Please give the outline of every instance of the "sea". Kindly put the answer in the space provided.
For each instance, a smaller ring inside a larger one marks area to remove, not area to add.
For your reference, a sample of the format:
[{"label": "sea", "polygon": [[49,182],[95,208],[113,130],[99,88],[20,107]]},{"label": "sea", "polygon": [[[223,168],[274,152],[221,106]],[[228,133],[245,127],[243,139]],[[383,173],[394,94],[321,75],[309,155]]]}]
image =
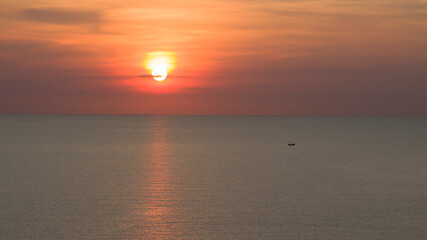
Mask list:
[{"label": "sea", "polygon": [[[194,116],[92,115],[0,115],[0,239],[32,239],[36,240],[57,239],[71,240],[86,239],[160,239],[164,240],[175,239],[201,240],[206,239],[252,239],[261,240],[290,239],[323,239],[328,240],[365,239],[427,239],[427,117],[302,117],[280,116]],[[296,146],[287,146],[293,141]]]}]

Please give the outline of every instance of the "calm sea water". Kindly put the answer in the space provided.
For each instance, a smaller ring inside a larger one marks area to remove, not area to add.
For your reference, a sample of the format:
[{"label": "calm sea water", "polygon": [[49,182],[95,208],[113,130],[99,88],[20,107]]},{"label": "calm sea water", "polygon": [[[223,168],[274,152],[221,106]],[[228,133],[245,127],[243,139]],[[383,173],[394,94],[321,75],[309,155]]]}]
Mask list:
[{"label": "calm sea water", "polygon": [[[0,239],[281,239],[427,239],[427,118],[392,117],[388,118],[362,117],[286,117],[166,116],[50,116],[0,115]],[[288,141],[295,141],[296,147],[287,147]]]}]

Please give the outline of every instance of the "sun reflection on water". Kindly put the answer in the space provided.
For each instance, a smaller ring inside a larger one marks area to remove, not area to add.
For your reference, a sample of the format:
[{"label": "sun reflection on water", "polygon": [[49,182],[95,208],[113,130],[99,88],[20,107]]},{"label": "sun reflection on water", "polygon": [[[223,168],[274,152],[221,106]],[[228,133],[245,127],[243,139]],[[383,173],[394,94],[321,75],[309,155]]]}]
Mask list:
[{"label": "sun reflection on water", "polygon": [[165,119],[156,117],[153,123],[151,141],[148,148],[149,154],[147,177],[145,192],[146,200],[142,210],[144,219],[143,234],[142,232],[143,239],[170,239],[173,237],[173,233],[171,229],[171,222],[175,219],[175,215],[173,203],[174,193],[173,185],[171,183],[171,155],[168,140],[168,130]]}]

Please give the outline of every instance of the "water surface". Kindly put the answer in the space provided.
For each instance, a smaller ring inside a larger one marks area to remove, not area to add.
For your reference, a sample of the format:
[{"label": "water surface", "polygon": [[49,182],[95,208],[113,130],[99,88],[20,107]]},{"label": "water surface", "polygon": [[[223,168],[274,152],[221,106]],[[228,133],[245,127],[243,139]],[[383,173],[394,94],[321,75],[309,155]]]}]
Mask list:
[{"label": "water surface", "polygon": [[[270,239],[425,239],[427,232],[427,118],[393,117],[384,118],[366,117],[281,117],[181,116],[62,116],[0,115],[0,231],[2,239]],[[295,141],[296,147],[287,147],[289,141]]]}]

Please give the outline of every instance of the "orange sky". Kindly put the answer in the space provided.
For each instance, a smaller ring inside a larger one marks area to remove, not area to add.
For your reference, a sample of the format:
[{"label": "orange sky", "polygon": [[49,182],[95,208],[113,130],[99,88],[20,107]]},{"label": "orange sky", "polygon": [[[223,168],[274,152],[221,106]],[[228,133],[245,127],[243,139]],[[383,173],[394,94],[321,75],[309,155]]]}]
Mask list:
[{"label": "orange sky", "polygon": [[[95,113],[118,114],[274,114],[299,115],[427,115],[427,0],[357,0],[351,1],[329,0],[306,1],[250,0],[183,0],[155,1],[137,0],[107,1],[0,0],[0,113]],[[155,51],[170,51],[176,56],[176,66],[163,83],[155,82],[143,64],[147,54]]]}]

